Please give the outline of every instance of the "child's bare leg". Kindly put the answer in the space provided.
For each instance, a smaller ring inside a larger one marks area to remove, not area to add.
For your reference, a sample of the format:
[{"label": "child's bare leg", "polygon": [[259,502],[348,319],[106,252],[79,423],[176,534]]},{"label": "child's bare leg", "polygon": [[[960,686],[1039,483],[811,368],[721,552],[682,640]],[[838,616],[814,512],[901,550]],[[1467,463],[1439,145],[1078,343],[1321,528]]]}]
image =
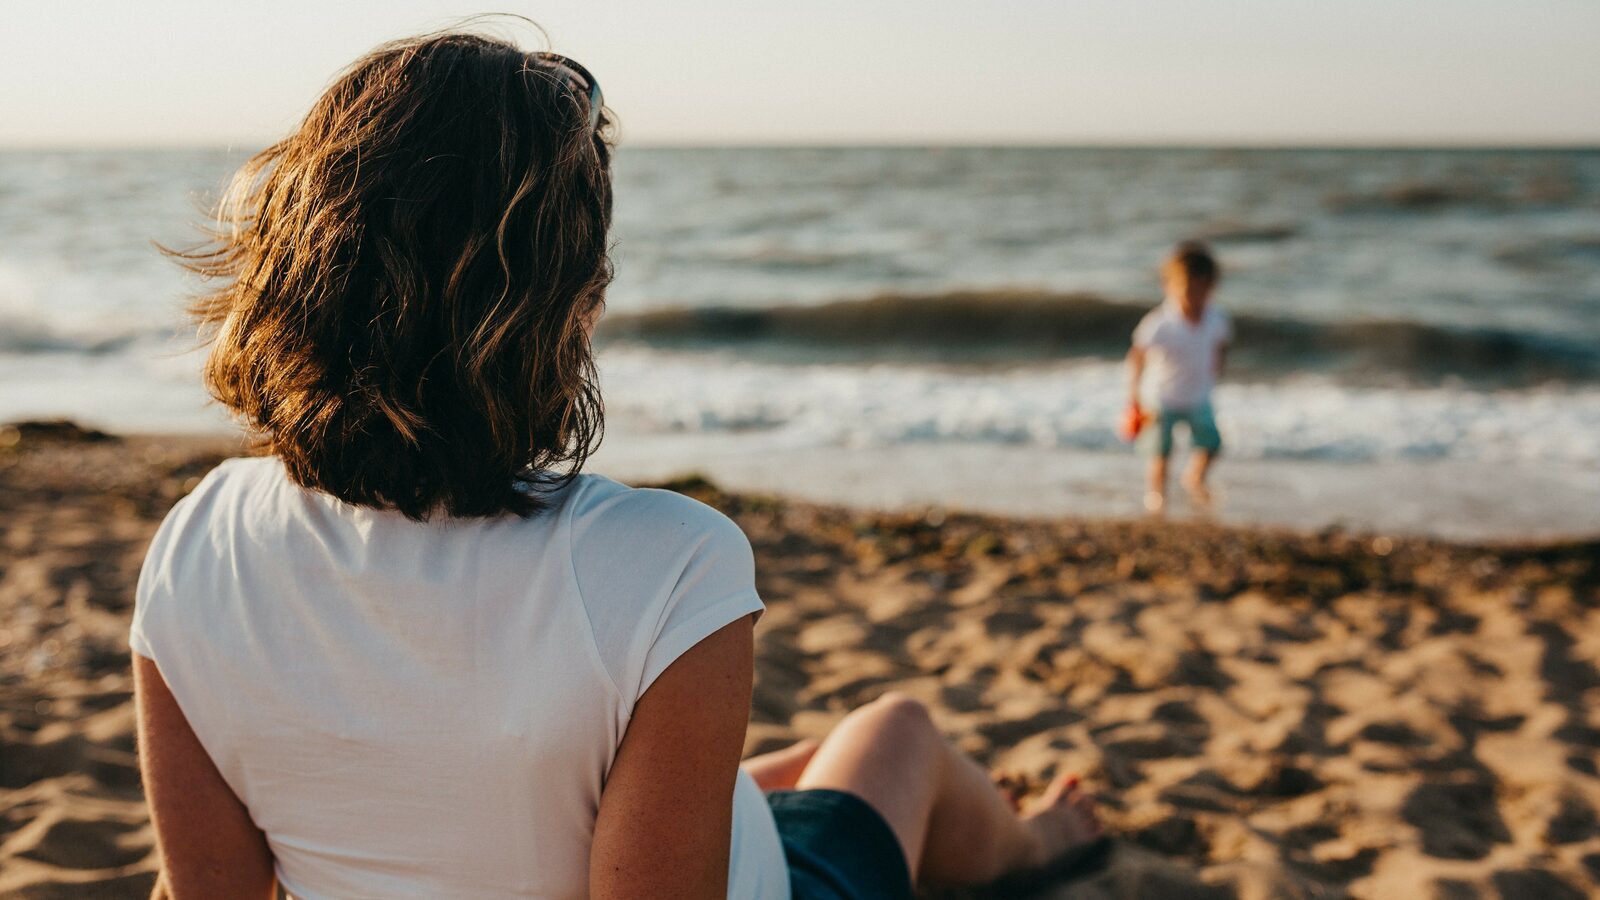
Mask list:
[{"label": "child's bare leg", "polygon": [[1155,456],[1150,459],[1147,472],[1147,488],[1144,501],[1146,510],[1152,513],[1161,513],[1165,507],[1168,466],[1167,456]]},{"label": "child's bare leg", "polygon": [[1210,450],[1198,449],[1191,454],[1191,458],[1183,479],[1184,486],[1198,502],[1204,503],[1210,500],[1207,478],[1215,456]]},{"label": "child's bare leg", "polygon": [[850,792],[862,798],[884,817],[898,838],[916,880],[949,884],[973,884],[991,881],[1010,872],[1042,865],[1076,846],[1095,840],[1100,832],[1090,798],[1072,782],[1062,781],[1047,796],[1044,808],[1028,816],[1019,816],[982,768],[942,738],[919,702],[891,693],[850,714],[830,733],[799,779],[798,788],[828,788]]},{"label": "child's bare leg", "polygon": [[743,761],[741,765],[752,777],[764,792],[792,789],[819,747],[821,743],[813,739],[805,739],[782,749],[754,756]]}]

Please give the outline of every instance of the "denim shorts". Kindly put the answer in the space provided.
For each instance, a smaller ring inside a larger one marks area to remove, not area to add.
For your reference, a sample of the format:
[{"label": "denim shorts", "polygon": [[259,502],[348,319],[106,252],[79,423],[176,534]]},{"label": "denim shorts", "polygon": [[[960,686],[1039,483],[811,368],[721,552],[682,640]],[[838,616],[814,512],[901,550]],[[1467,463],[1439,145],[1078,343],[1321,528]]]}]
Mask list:
[{"label": "denim shorts", "polygon": [[766,797],[773,813],[790,872],[792,900],[913,900],[912,878],[900,843],[885,819],[865,801],[851,793],[826,789],[776,791]]},{"label": "denim shorts", "polygon": [[1155,421],[1149,424],[1139,438],[1140,446],[1146,456],[1164,458],[1171,454],[1174,441],[1174,428],[1181,423],[1187,427],[1193,448],[1215,454],[1221,450],[1222,442],[1211,405],[1206,403],[1190,409],[1162,409],[1155,412]]}]

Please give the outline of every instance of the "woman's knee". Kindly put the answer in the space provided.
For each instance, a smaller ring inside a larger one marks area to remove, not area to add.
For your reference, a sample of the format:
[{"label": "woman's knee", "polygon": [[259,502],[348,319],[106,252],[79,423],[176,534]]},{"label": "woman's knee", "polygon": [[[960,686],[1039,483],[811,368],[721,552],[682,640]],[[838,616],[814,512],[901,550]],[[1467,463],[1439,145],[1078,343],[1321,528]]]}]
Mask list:
[{"label": "woman's knee", "polygon": [[868,703],[851,714],[863,726],[903,741],[939,737],[927,707],[919,701],[904,694],[891,691]]},{"label": "woman's knee", "polygon": [[896,693],[888,693],[852,711],[825,738],[815,764],[806,770],[808,778],[814,779],[825,771],[836,777],[840,764],[852,772],[871,770],[875,780],[892,779],[890,773],[899,770],[918,770],[936,757],[942,740],[925,706],[912,698]]}]

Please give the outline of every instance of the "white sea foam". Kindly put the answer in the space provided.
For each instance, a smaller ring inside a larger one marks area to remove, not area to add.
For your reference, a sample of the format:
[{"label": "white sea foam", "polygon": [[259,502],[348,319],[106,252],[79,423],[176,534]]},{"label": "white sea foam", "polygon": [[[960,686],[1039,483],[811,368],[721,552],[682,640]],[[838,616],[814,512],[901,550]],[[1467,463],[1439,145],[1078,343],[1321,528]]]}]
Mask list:
[{"label": "white sea foam", "polygon": [[[1026,368],[986,374],[903,366],[782,366],[741,360],[726,354],[670,353],[616,345],[602,353],[601,370],[610,414],[648,432],[741,433],[777,446],[886,446],[933,442],[955,442],[1103,450],[1119,448],[1113,427],[1126,393],[1125,375],[1119,364],[1089,363]],[[1461,388],[1383,389],[1354,387],[1307,375],[1274,384],[1224,384],[1215,401],[1231,458],[1363,461],[1440,459],[1600,466],[1600,390],[1588,386],[1485,393]]]},{"label": "white sea foam", "polygon": [[[610,420],[627,432],[696,435],[770,448],[873,448],[944,443],[1113,452],[1124,451],[1113,430],[1126,390],[1120,365],[1081,363],[977,374],[908,366],[779,365],[739,360],[727,354],[690,354],[616,345],[601,352],[600,367]],[[1274,384],[1223,384],[1215,400],[1229,458],[1345,462],[1456,461],[1600,468],[1600,388],[1580,387],[1484,392],[1456,388],[1370,389],[1305,376]],[[134,430],[223,431],[229,422],[198,387],[198,355],[173,341],[158,349],[152,343],[95,356],[72,353],[0,354],[0,420],[66,415],[102,426]]]}]

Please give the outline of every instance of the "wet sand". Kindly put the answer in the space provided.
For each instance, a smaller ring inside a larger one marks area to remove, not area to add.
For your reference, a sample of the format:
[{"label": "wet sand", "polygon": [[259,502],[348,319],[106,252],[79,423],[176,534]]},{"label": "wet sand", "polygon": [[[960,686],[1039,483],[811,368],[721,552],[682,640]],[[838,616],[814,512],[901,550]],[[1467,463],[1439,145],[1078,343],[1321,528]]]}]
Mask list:
[{"label": "wet sand", "polygon": [[[1335,531],[1308,533],[1145,521],[1024,520],[938,513],[878,513],[721,491],[692,480],[676,486],[732,514],[752,539],[769,612],[758,629],[757,683],[748,752],[823,733],[849,709],[893,688],[928,702],[942,730],[983,761],[1032,789],[1063,767],[1080,771],[1103,796],[1113,844],[1085,870],[1032,886],[1045,898],[1284,897],[1585,897],[1600,891],[1600,542],[1474,545]],[[233,447],[208,439],[110,438],[34,429],[0,436],[0,639],[0,897],[145,897],[156,863],[134,757],[126,629],[142,550],[167,507]]]},{"label": "wet sand", "polygon": [[[593,464],[631,483],[658,481],[692,470],[735,492],[776,492],[795,500],[882,510],[906,510],[942,506],[1008,517],[1133,518],[1141,515],[1144,462],[1130,447],[1108,452],[1029,446],[937,441],[873,447],[791,445],[783,435],[636,433],[608,424],[608,437]],[[1175,466],[1171,515],[1175,519],[1204,518],[1222,525],[1317,530],[1328,528],[1463,541],[1567,540],[1600,536],[1600,468],[1553,464],[1516,466],[1469,460],[1322,461],[1295,459],[1235,459],[1224,454],[1211,479],[1217,502],[1208,509],[1194,509],[1177,487]]]}]

